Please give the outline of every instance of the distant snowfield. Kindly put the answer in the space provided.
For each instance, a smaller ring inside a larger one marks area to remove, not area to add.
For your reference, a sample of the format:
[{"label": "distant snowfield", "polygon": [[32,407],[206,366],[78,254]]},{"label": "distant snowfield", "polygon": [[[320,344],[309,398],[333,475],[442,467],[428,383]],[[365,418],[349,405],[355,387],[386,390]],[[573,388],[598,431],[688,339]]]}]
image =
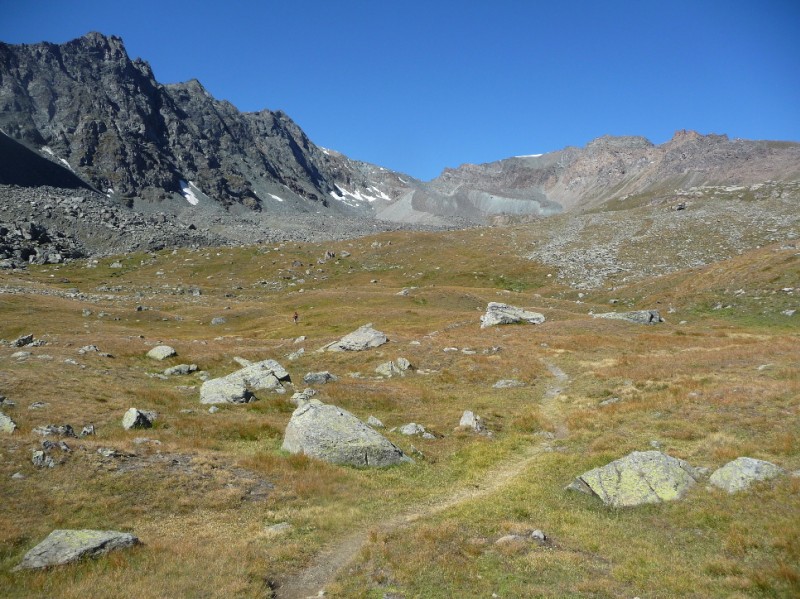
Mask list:
[{"label": "distant snowfield", "polygon": [[279,202],[283,202],[284,201],[283,198],[280,197],[276,195],[269,193],[268,195],[272,198]]},{"label": "distant snowfield", "polygon": [[199,205],[199,199],[194,192],[195,190],[200,191],[191,181],[187,182],[181,179],[179,183],[181,188],[182,193],[187,201],[192,205]]},{"label": "distant snowfield", "polygon": [[533,158],[542,156],[544,154],[538,153],[540,154],[535,154],[523,155],[515,156],[515,158]]}]

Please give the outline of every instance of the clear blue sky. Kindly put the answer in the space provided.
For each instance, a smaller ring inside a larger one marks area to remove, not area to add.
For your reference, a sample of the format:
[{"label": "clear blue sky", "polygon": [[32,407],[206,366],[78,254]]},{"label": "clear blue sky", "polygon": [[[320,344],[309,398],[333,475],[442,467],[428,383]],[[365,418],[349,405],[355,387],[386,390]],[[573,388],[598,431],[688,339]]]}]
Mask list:
[{"label": "clear blue sky", "polygon": [[316,144],[424,179],[435,177],[444,167],[556,150],[569,145],[582,145],[601,134],[642,135],[660,144],[681,128],[754,139],[800,140],[800,0],[537,1],[405,0],[168,1],[0,0],[0,40],[10,43],[63,42],[91,31],[121,36],[130,55],[149,61],[159,81],[166,83],[198,78],[215,97],[228,100],[242,110],[281,109],[297,122]]}]

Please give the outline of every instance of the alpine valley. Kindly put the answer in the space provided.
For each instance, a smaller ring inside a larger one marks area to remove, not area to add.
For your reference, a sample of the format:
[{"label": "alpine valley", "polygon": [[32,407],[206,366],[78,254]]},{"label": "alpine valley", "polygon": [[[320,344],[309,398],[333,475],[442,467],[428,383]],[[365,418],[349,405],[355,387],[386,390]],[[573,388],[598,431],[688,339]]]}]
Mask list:
[{"label": "alpine valley", "polygon": [[640,137],[601,137],[579,148],[449,168],[428,182],[318,146],[283,111],[247,113],[211,96],[199,81],[159,84],[147,62],[129,58],[121,39],[91,33],[64,44],[0,45],[0,594],[6,597],[340,597],[396,599],[454,597],[798,597],[800,585],[800,143],[751,140],[681,130],[660,146]]}]

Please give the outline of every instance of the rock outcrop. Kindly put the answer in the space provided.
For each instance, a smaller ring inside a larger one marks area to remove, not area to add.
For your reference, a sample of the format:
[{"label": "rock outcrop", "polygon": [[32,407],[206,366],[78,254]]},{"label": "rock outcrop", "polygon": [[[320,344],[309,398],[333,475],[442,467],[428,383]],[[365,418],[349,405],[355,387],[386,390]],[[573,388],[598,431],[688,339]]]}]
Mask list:
[{"label": "rock outcrop", "polygon": [[303,454],[336,464],[364,467],[384,467],[412,461],[401,450],[380,434],[347,411],[334,405],[328,405],[312,399],[299,407],[294,411],[286,429],[282,449],[295,454]]},{"label": "rock outcrop", "polygon": [[490,302],[487,307],[486,313],[481,317],[481,328],[486,328],[491,326],[509,324],[542,324],[545,320],[544,315],[536,312],[527,311],[520,308],[497,302]]},{"label": "rock outcrop", "polygon": [[114,531],[86,530],[54,530],[40,543],[26,553],[22,561],[14,570],[38,569],[65,564],[84,558],[94,558],[114,550],[131,547],[139,543],[139,539],[132,534]]},{"label": "rock outcrop", "polygon": [[686,462],[657,451],[633,452],[606,465],[589,471],[579,476],[566,488],[597,496],[607,505],[614,507],[626,507],[657,503],[681,499],[699,478],[699,473]]},{"label": "rock outcrop", "polygon": [[713,472],[708,480],[710,484],[730,493],[734,493],[745,490],[758,481],[766,481],[777,477],[784,473],[783,469],[773,463],[748,457],[739,457]]}]

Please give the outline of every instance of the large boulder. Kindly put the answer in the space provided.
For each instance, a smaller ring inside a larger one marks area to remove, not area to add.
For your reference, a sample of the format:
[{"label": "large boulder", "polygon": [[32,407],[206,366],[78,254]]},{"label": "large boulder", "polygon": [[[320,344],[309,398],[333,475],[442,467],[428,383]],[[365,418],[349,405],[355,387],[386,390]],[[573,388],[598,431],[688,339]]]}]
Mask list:
[{"label": "large boulder", "polygon": [[504,324],[519,324],[523,323],[534,324],[542,324],[545,320],[544,315],[536,312],[527,311],[520,308],[497,302],[490,302],[487,307],[487,311],[481,318],[481,328]]},{"label": "large boulder", "polygon": [[664,322],[660,314],[657,310],[638,310],[640,311],[618,312],[605,313],[597,314],[593,314],[593,318],[612,319],[623,320],[629,322],[639,324],[656,324]]},{"label": "large boulder", "polygon": [[739,457],[715,471],[709,478],[709,483],[730,493],[735,493],[747,489],[753,482],[769,480],[783,474],[784,470],[773,463],[748,457]]},{"label": "large boulder", "polygon": [[14,570],[35,569],[70,563],[85,557],[96,557],[114,550],[130,547],[139,543],[139,539],[131,534],[114,531],[84,530],[54,530],[41,542],[25,554],[22,561]]},{"label": "large boulder", "polygon": [[168,358],[177,355],[176,349],[166,345],[160,345],[153,348],[146,353],[147,357],[160,361]]},{"label": "large boulder", "polygon": [[290,375],[277,361],[270,359],[258,362],[242,361],[248,365],[224,377],[209,380],[204,382],[200,390],[200,401],[204,404],[235,403],[247,403],[254,398],[253,392],[268,390],[283,391],[283,382],[290,382]]},{"label": "large boulder", "polygon": [[388,342],[387,336],[383,333],[374,329],[370,323],[345,336],[339,340],[325,346],[320,349],[328,351],[362,351],[371,348],[377,347]]},{"label": "large boulder", "polygon": [[294,410],[286,429],[282,449],[295,454],[300,453],[336,464],[366,467],[383,467],[413,461],[395,445],[347,411],[334,405],[328,405],[313,399]]},{"label": "large boulder", "polygon": [[588,471],[577,478],[566,488],[597,496],[607,505],[615,507],[626,507],[663,502],[681,499],[700,477],[699,473],[686,462],[657,451],[632,452],[632,453],[608,464]]}]

